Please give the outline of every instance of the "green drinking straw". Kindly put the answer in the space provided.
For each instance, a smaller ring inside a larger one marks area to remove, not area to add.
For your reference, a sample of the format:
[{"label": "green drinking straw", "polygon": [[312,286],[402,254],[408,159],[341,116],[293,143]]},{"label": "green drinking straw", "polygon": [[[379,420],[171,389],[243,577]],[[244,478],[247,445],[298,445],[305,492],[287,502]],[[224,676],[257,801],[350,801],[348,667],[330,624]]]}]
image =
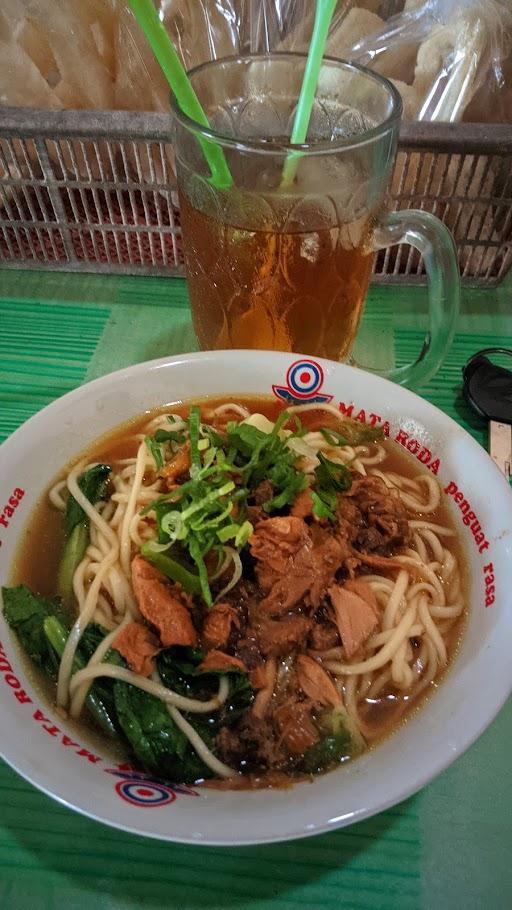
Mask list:
[{"label": "green drinking straw", "polygon": [[[206,127],[210,127],[208,119],[190,82],[174,46],[163,24],[159,18],[152,0],[128,0],[138,22],[178,102],[180,109],[193,120]],[[233,182],[222,148],[211,140],[197,137],[211,171],[211,181],[217,188],[228,189]]]},{"label": "green drinking straw", "polygon": [[[300,144],[305,143],[316,92],[320,70],[332,17],[338,0],[317,0],[315,14],[314,26],[297,107],[290,139],[291,144]],[[295,151],[289,153],[284,164],[281,188],[286,188],[290,186],[294,179],[301,153]]]}]

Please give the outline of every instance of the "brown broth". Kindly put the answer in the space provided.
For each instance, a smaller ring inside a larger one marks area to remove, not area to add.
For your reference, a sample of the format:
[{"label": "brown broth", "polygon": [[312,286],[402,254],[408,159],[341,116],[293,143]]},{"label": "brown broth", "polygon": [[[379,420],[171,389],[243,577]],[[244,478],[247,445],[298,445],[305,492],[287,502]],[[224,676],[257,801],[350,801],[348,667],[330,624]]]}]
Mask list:
[{"label": "brown broth", "polygon": [[[63,541],[61,514],[50,504],[47,490],[34,509],[27,524],[13,564],[10,580],[11,585],[24,584],[34,591],[50,598],[55,596],[56,577]],[[251,412],[257,411],[274,421],[285,406],[275,399],[267,397],[234,396],[228,399],[224,396],[167,405],[147,412],[123,424],[94,442],[56,476],[51,486],[64,476],[77,461],[86,458],[108,463],[112,460],[135,456],[137,447],[133,438],[135,434],[140,433],[150,420],[162,413],[172,412],[185,417],[191,404],[198,404],[203,412],[228,401],[246,406]],[[466,622],[467,610],[466,609],[444,636],[449,658],[447,667],[439,671],[431,684],[411,703],[407,696],[392,688],[386,688],[384,695],[361,712],[365,723],[373,730],[368,748],[373,748],[415,713],[446,676],[456,654]],[[417,461],[405,453],[399,445],[386,439],[387,458],[383,465],[385,469],[412,479],[422,470]],[[101,742],[111,757],[116,747],[85,719],[73,724],[74,729],[84,732],[84,728],[93,739],[92,745],[98,749]],[[309,428],[336,426],[338,422],[333,415],[323,411],[320,425],[319,412],[311,410],[300,415],[303,425]],[[464,600],[468,602],[467,580],[469,573],[464,568],[466,561],[457,535],[449,544],[461,568]],[[40,686],[48,700],[53,701],[54,687],[25,658],[24,663],[32,679]],[[441,501],[439,508],[428,516],[429,521],[456,529],[448,507]],[[247,787],[272,786],[265,775],[247,781]],[[121,758],[116,750],[115,757]]]}]

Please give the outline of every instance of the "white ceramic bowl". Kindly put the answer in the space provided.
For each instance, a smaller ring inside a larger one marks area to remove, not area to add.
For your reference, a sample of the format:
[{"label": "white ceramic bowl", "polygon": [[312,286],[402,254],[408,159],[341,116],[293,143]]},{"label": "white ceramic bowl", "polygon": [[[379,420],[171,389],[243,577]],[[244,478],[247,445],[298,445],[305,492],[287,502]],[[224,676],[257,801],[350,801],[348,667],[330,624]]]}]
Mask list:
[{"label": "white ceramic bowl", "polygon": [[209,394],[290,394],[304,401],[324,395],[353,408],[354,417],[361,411],[389,422],[392,438],[400,434],[412,456],[427,460],[441,482],[463,540],[470,583],[469,621],[458,657],[442,686],[408,723],[376,749],[338,770],[285,791],[221,792],[169,788],[117,767],[99,753],[91,754],[44,699],[27,674],[10,631],[0,619],[0,674],[1,750],[6,761],[30,782],[66,805],[110,825],[149,836],[176,841],[222,845],[259,843],[295,838],[355,822],[387,808],[418,790],[457,758],[491,722],[511,690],[512,494],[503,477],[483,449],[449,418],[417,396],[382,379],[347,366],[285,354],[250,351],[228,351],[186,355],[137,365],[92,382],[61,398],[28,421],[0,448],[0,578],[6,584],[15,551],[33,508],[53,476],[90,442],[125,420],[155,406]]}]

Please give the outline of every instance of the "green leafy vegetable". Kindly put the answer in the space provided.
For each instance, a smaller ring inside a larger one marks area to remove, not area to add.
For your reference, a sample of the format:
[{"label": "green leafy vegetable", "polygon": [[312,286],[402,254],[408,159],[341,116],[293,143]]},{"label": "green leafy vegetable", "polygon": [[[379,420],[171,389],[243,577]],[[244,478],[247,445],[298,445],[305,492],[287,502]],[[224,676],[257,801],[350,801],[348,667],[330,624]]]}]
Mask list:
[{"label": "green leafy vegetable", "polygon": [[216,671],[215,675],[219,676],[224,672],[228,672],[230,681],[230,691],[229,696],[225,703],[216,714],[214,719],[220,727],[222,725],[230,726],[237,722],[254,700],[254,693],[247,674],[235,668],[230,670],[226,671]]},{"label": "green leafy vegetable", "polygon": [[[286,444],[287,438],[281,439],[279,432],[288,420],[288,413],[284,410],[279,416],[271,432],[267,434],[251,424],[228,424],[228,455],[239,469],[244,483],[250,490],[255,489],[262,480],[268,480],[272,485],[275,495],[263,505],[264,512],[271,513],[279,510],[292,503],[300,491],[306,488],[307,482],[305,475],[294,467],[297,456]],[[303,429],[299,421],[299,426],[295,435],[302,435]]]},{"label": "green leafy vegetable", "polygon": [[152,456],[154,460],[157,472],[163,468],[164,460],[162,450],[162,446],[158,443],[154,437],[146,435],[144,441],[148,450]]},{"label": "green leafy vegetable", "polygon": [[[117,719],[113,696],[113,680],[100,677],[93,682],[89,690],[86,700],[86,704],[92,716],[103,730],[110,736],[115,736],[121,732]],[[87,627],[76,651],[73,663],[73,672],[80,670],[85,666],[96,649],[106,635],[106,631],[96,624],[92,624]],[[49,644],[60,661],[70,631],[56,616],[49,616],[44,621],[44,631]],[[107,652],[104,660],[121,666],[125,665],[122,656],[116,651],[112,649]]]},{"label": "green leafy vegetable", "polygon": [[[93,505],[104,497],[107,489],[108,481],[111,470],[110,466],[105,464],[97,464],[84,473],[78,480],[78,485],[85,498]],[[72,532],[76,526],[84,522],[88,523],[88,519],[85,513],[73,496],[69,496],[66,506],[66,510],[64,516],[64,532],[67,539],[71,536]]]},{"label": "green leafy vegetable", "polygon": [[53,616],[60,622],[67,625],[67,619],[57,604],[39,595],[34,594],[25,586],[21,585],[14,587],[3,587],[2,592],[4,616],[8,624],[16,634],[24,650],[34,663],[44,671],[50,678],[55,679],[58,671],[58,661],[45,633],[44,623],[47,618]]},{"label": "green leafy vegetable", "polygon": [[318,457],[320,464],[316,467],[315,472],[317,488],[342,492],[350,489],[352,482],[352,473],[344,464],[340,464],[333,462],[326,458],[322,452],[318,452]]},{"label": "green leafy vegetable", "polygon": [[264,503],[263,510],[268,513],[274,512],[292,504],[299,493],[307,487],[307,478],[303,473],[296,470],[293,466],[296,456],[293,454],[289,461],[284,459],[269,470],[268,478],[272,484],[274,489],[278,491],[270,500]]},{"label": "green leafy vegetable", "polygon": [[288,418],[288,414],[285,410],[279,416],[271,432],[267,434],[251,424],[243,423],[229,423],[227,427],[228,441],[228,457],[232,455],[233,464],[240,467],[243,483],[252,490],[264,479],[270,479],[270,471],[279,464],[292,466],[297,456],[286,447],[286,440],[282,440],[279,435],[279,431]]},{"label": "green leafy vegetable", "polygon": [[[16,634],[24,650],[35,664],[53,681],[57,678],[59,664],[69,633],[69,621],[58,604],[32,592],[24,586],[2,589],[5,619]],[[92,715],[104,731],[111,735],[117,732],[111,687],[111,680],[96,680],[90,689],[86,703]],[[100,626],[92,625],[87,628],[75,654],[72,671],[82,669],[106,633]],[[108,652],[112,659],[124,663],[118,652]]]},{"label": "green leafy vegetable", "polygon": [[382,428],[378,427],[373,427],[352,418],[345,417],[340,420],[341,431],[330,428],[321,428],[320,432],[329,445],[334,446],[344,446],[348,445],[352,446],[365,445],[379,441],[385,437]]},{"label": "green leafy vegetable", "polygon": [[253,702],[253,691],[247,674],[235,667],[204,673],[198,669],[204,655],[201,650],[183,647],[173,647],[160,652],[157,658],[157,668],[163,683],[170,689],[188,697],[204,700],[211,699],[217,693],[220,676],[229,675],[230,690],[228,698],[222,707],[210,715],[200,714],[186,715],[189,722],[196,727],[201,734],[204,726],[216,729],[224,725],[233,725]]},{"label": "green leafy vegetable", "polygon": [[323,490],[319,493],[312,490],[311,495],[313,506],[312,510],[314,515],[320,519],[327,519],[333,522],[336,520],[337,494],[333,491]]},{"label": "green leafy vegetable", "polygon": [[318,518],[326,518],[334,522],[336,517],[337,493],[348,490],[352,483],[352,475],[350,471],[345,465],[335,463],[326,458],[322,452],[318,452],[319,465],[315,469],[316,485],[312,492],[313,512]]},{"label": "green leafy vegetable", "polygon": [[345,712],[339,709],[334,709],[321,716],[319,723],[323,736],[316,744],[306,751],[300,760],[300,769],[308,773],[315,774],[332,768],[341,762],[349,758],[359,750],[358,738],[352,734]]},{"label": "green leafy vegetable", "polygon": [[[70,602],[73,592],[73,579],[74,573],[84,555],[90,540],[89,519],[74,497],[70,495],[67,501],[64,517],[64,523],[65,545],[58,572],[58,592],[65,602]],[[99,464],[92,467],[79,478],[78,485],[81,491],[89,501],[93,505],[104,497],[107,491],[109,474],[111,470],[110,466],[103,464]]]},{"label": "green leafy vegetable", "polygon": [[201,424],[200,429],[200,434],[202,438],[207,440],[212,448],[222,448],[224,444],[224,439],[222,435],[212,427],[205,424]]},{"label": "green leafy vegetable", "polygon": [[[175,724],[161,700],[127,683],[101,676],[91,686],[85,703],[92,716],[109,736],[120,735],[127,739],[135,756],[146,769],[162,777],[191,783],[199,779],[211,777],[212,773],[202,762],[184,734]],[[15,632],[28,656],[52,679],[56,679],[59,664],[69,633],[68,620],[56,603],[34,594],[25,585],[12,588],[2,588],[3,610],[7,622]],[[220,672],[201,674],[197,668],[203,657],[202,652],[184,648],[169,649],[158,656],[162,682],[175,691],[194,697],[209,698],[217,691]],[[208,746],[212,746],[216,730],[220,724],[233,722],[250,705],[253,695],[247,675],[230,669],[230,695],[222,710],[211,715],[186,715]],[[101,626],[93,623],[87,627],[76,651],[73,663],[73,673],[83,668],[107,633]],[[125,660],[112,647],[105,656],[104,661],[125,667]]]},{"label": "green leafy vegetable", "polygon": [[289,438],[296,437],[303,437],[308,431],[303,425],[300,419],[297,414],[293,414],[291,419],[295,425],[295,429],[294,430]]},{"label": "green leafy vegetable", "polygon": [[166,444],[170,442],[178,445],[182,445],[186,441],[186,437],[184,433],[179,431],[171,430],[158,429],[153,436],[147,435],[144,441],[155,462],[156,470],[159,471],[163,468],[165,459],[164,456]]},{"label": "green leafy vegetable", "polygon": [[[212,771],[202,762],[184,734],[176,725],[170,716],[165,704],[159,699],[135,687],[120,681],[114,681],[114,695],[118,720],[135,756],[147,770],[155,773],[160,777],[187,783],[192,783],[202,778],[212,777]],[[200,733],[206,739],[208,731]]]}]

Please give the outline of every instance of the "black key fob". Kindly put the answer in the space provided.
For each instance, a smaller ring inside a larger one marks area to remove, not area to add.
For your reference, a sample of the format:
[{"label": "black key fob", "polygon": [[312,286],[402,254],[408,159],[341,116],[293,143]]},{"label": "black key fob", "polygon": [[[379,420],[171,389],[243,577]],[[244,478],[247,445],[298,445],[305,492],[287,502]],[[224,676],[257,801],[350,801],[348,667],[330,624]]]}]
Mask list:
[{"label": "black key fob", "polygon": [[469,404],[479,415],[488,420],[512,424],[512,371],[493,364],[486,355],[493,353],[510,354],[512,364],[512,351],[499,348],[493,348],[480,351],[472,357],[463,369],[464,392]]}]

